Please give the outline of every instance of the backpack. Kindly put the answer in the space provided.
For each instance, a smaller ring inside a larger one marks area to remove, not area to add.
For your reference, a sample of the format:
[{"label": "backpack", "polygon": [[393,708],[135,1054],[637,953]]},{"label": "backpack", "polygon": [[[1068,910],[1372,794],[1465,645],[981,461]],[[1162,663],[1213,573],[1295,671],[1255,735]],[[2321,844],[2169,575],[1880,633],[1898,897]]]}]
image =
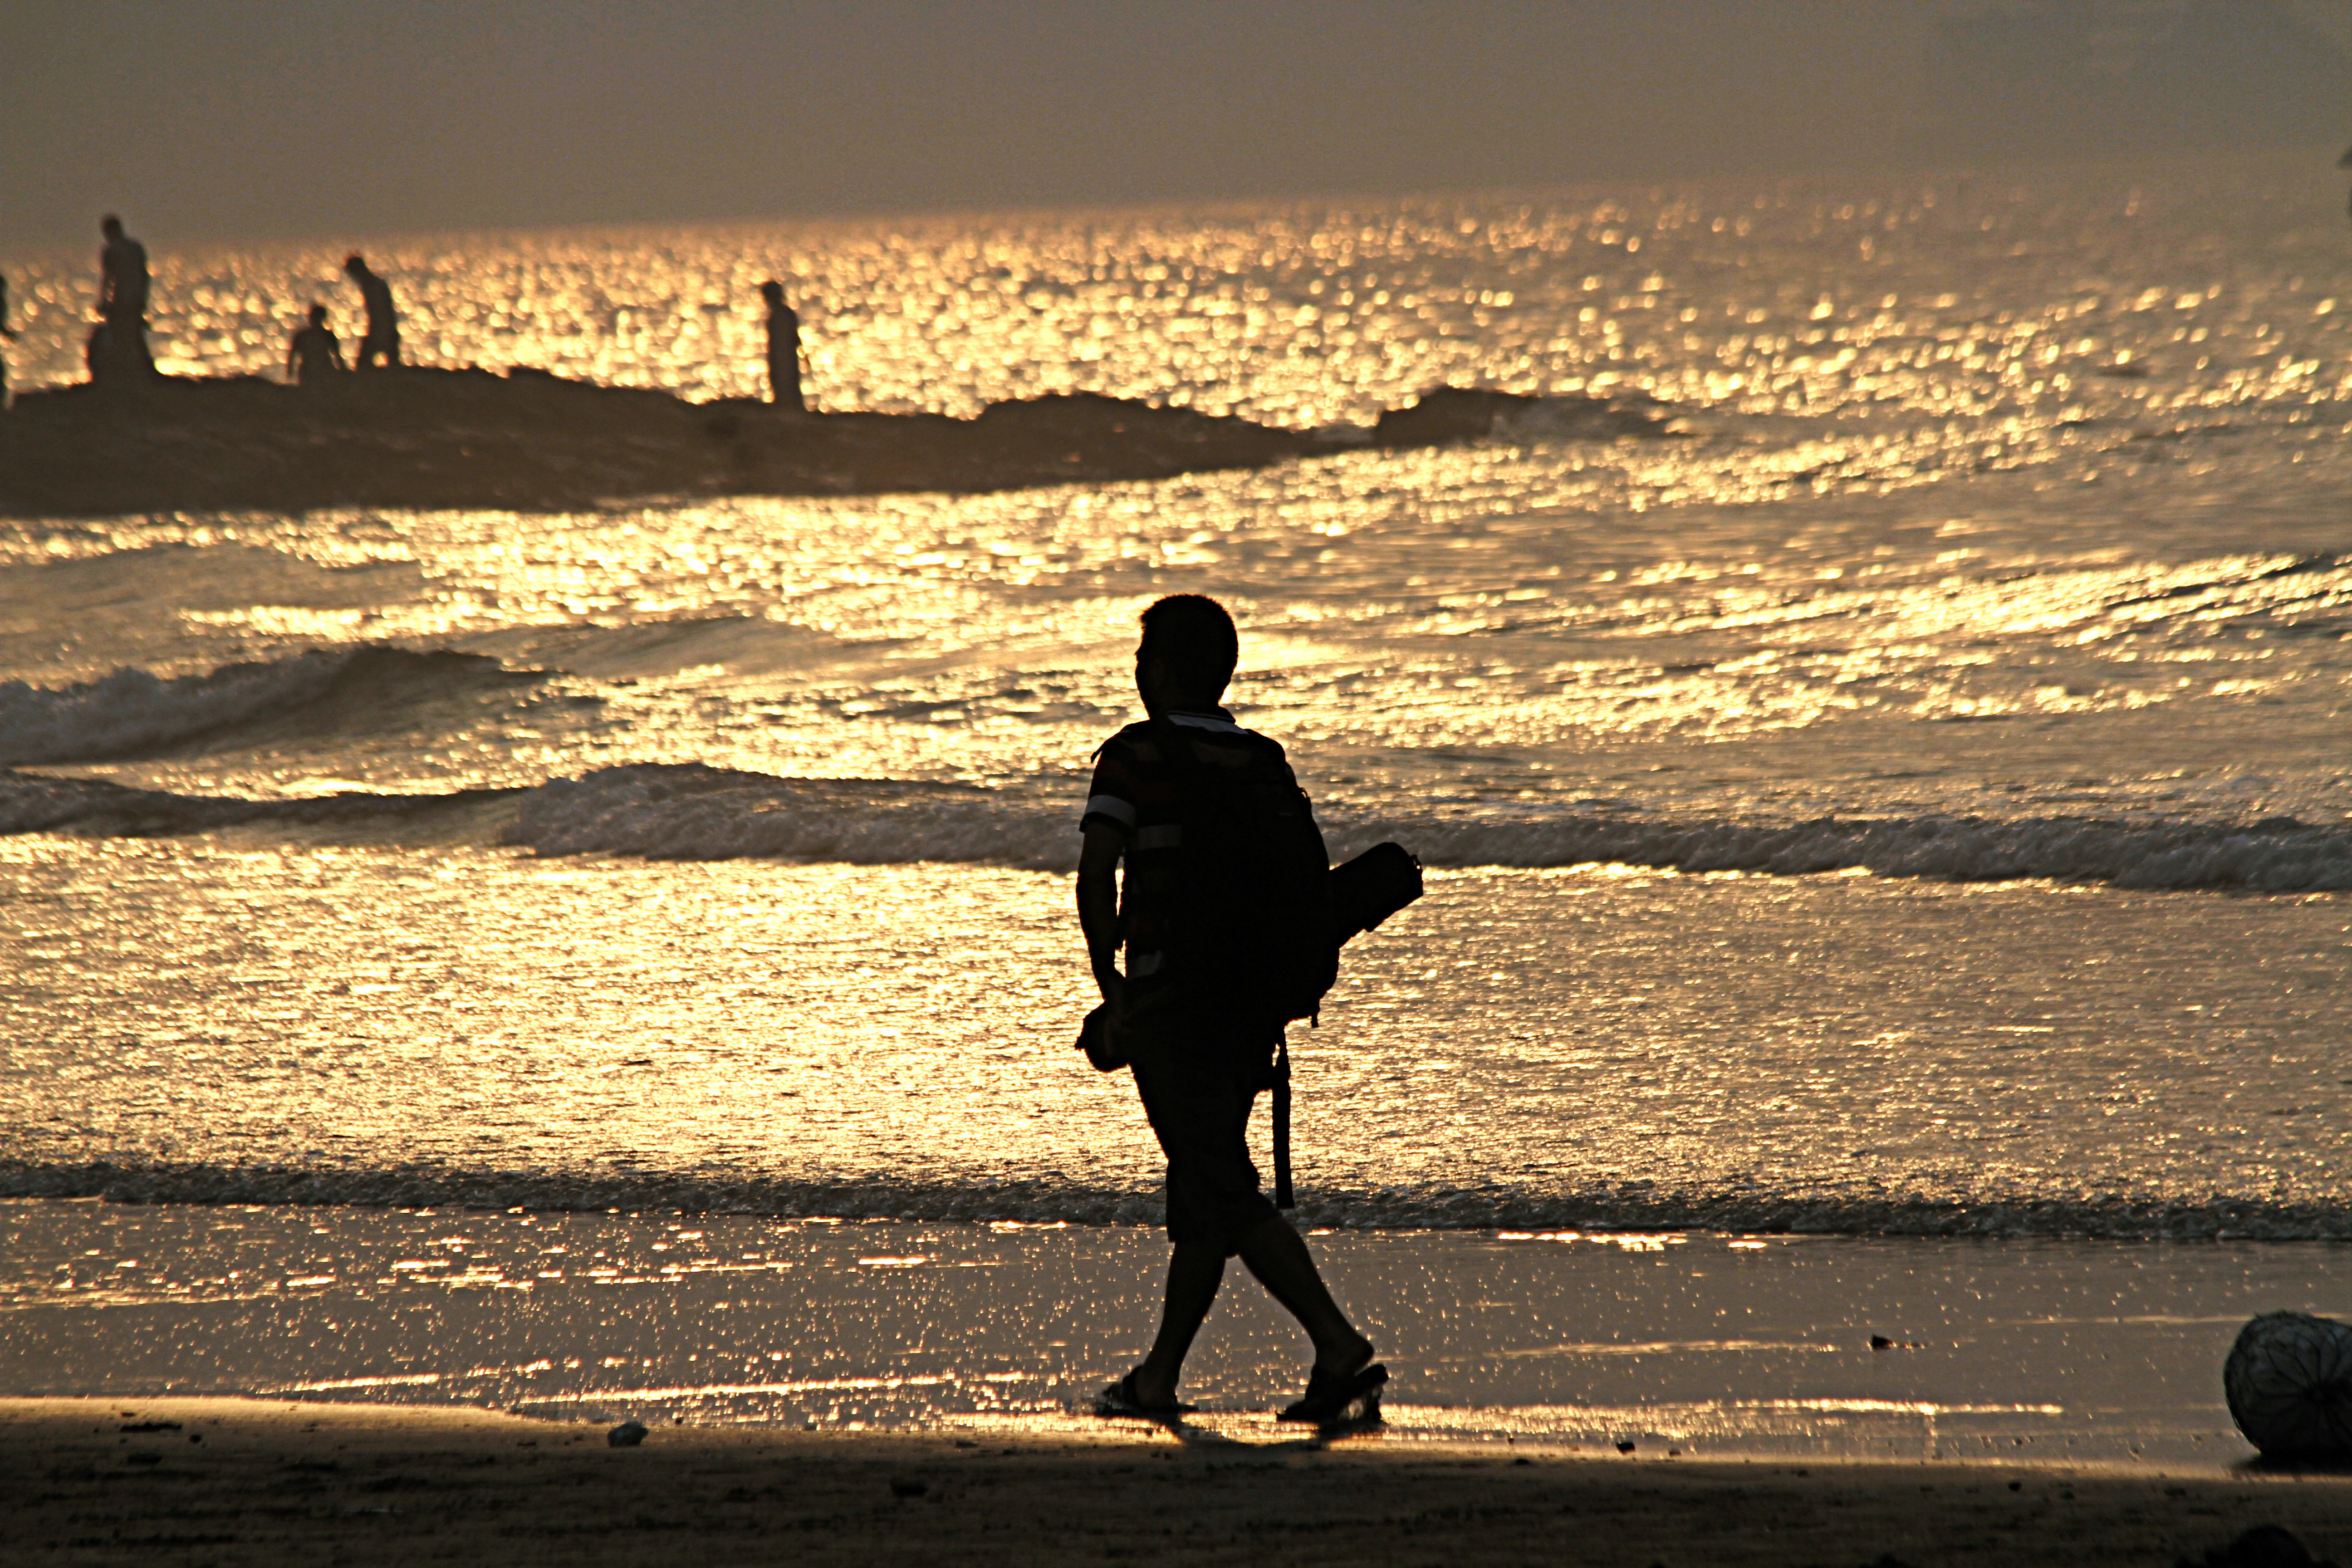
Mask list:
[{"label": "backpack", "polygon": [[1154,739],[1181,792],[1181,830],[1166,964],[1169,976],[1222,1010],[1280,1024],[1314,1016],[1337,977],[1339,947],[1328,853],[1308,801],[1276,742],[1244,731],[1237,746],[1221,740],[1197,751],[1192,733],[1163,718],[1153,722]]},{"label": "backpack", "polygon": [[[1175,855],[1178,870],[1162,972],[1222,1010],[1277,1024],[1314,1017],[1337,976],[1339,948],[1422,896],[1419,861],[1395,843],[1383,843],[1333,868],[1309,803],[1276,742],[1242,731],[1239,747],[1213,742],[1218,761],[1203,761],[1183,726],[1162,718],[1152,721],[1152,737],[1182,792],[1177,843],[1155,850]],[[1295,1207],[1290,1150],[1290,1064],[1286,1038],[1267,1071],[1277,1208]],[[1105,1007],[1089,1012],[1077,1042],[1095,1069],[1108,1072],[1128,1064],[1107,1027]]]}]

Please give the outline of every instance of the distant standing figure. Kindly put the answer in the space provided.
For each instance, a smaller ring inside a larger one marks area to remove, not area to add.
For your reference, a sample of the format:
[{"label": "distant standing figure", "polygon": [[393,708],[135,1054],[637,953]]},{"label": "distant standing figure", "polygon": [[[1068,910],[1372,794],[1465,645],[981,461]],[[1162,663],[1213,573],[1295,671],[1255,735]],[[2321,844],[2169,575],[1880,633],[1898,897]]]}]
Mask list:
[{"label": "distant standing figure", "polygon": [[401,363],[397,313],[387,281],[369,268],[362,256],[354,252],[346,258],[344,270],[359,287],[366,312],[365,330],[351,367],[357,371],[398,367]]},{"label": "distant standing figure", "polygon": [[119,216],[109,215],[100,223],[105,243],[101,251],[99,309],[100,326],[92,335],[89,358],[93,381],[118,369],[135,374],[152,374],[153,363],[147,342],[145,314],[149,300],[151,282],[147,254],[142,245],[128,236]]},{"label": "distant standing figure", "polygon": [[2342,168],[2352,169],[2352,150],[2348,150],[2338,161],[2338,166]]},{"label": "distant standing figure", "polygon": [[[18,334],[7,325],[8,318],[6,279],[0,275],[0,339],[15,341]],[[7,384],[7,363],[5,355],[0,355],[0,412],[5,412],[9,405],[11,399]]]},{"label": "distant standing figure", "polygon": [[346,371],[338,337],[327,324],[328,311],[324,305],[314,303],[309,310],[308,324],[294,333],[289,344],[287,365],[289,377],[300,385],[316,386],[342,374]]},{"label": "distant standing figure", "polygon": [[806,413],[801,381],[799,321],[796,313],[785,300],[782,284],[772,279],[760,285],[761,293],[768,307],[766,321],[766,356],[772,404],[794,413]]}]

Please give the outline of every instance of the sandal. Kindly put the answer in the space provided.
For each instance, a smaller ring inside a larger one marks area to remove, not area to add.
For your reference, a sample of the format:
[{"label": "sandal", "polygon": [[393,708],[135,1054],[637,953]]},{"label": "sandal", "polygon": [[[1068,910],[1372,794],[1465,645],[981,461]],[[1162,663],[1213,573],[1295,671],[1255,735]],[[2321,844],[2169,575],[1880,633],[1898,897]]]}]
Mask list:
[{"label": "sandal", "polygon": [[1280,1412],[1276,1419],[1328,1426],[1340,1421],[1353,1405],[1364,1401],[1367,1419],[1376,1415],[1379,1393],[1390,1377],[1384,1364],[1374,1362],[1348,1373],[1332,1374],[1312,1368],[1304,1397]]},{"label": "sandal", "polygon": [[1194,1413],[1198,1406],[1173,1401],[1163,1405],[1146,1404],[1135,1388],[1136,1372],[1131,1372],[1097,1393],[1095,1404],[1096,1415],[1110,1417],[1163,1417]]}]

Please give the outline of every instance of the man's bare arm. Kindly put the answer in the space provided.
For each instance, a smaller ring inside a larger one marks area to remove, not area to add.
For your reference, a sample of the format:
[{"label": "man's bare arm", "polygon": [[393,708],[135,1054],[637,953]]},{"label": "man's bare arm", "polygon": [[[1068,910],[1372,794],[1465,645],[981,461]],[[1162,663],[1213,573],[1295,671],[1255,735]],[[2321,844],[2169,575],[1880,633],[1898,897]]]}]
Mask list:
[{"label": "man's bare arm", "polygon": [[1124,848],[1124,834],[1099,820],[1085,826],[1076,885],[1076,901],[1093,975],[1105,1002],[1117,1004],[1123,983],[1116,963],[1119,942],[1117,868]]}]

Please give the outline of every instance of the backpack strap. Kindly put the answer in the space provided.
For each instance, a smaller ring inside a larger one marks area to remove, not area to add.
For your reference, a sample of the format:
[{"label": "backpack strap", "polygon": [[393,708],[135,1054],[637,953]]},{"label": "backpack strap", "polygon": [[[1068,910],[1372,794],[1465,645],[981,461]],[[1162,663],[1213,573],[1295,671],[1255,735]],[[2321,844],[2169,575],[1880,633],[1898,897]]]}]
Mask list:
[{"label": "backpack strap", "polygon": [[[1188,788],[1200,777],[1205,766],[1193,749],[1191,735],[1172,716],[1164,714],[1150,721],[1150,732],[1162,755],[1163,766]],[[1221,725],[1215,732],[1222,732],[1228,727]]]},{"label": "backpack strap", "polygon": [[1271,1073],[1270,1115],[1275,1168],[1275,1205],[1279,1209],[1296,1209],[1292,1178],[1290,1124],[1291,1100],[1291,1070],[1286,1037],[1280,1045]]}]

